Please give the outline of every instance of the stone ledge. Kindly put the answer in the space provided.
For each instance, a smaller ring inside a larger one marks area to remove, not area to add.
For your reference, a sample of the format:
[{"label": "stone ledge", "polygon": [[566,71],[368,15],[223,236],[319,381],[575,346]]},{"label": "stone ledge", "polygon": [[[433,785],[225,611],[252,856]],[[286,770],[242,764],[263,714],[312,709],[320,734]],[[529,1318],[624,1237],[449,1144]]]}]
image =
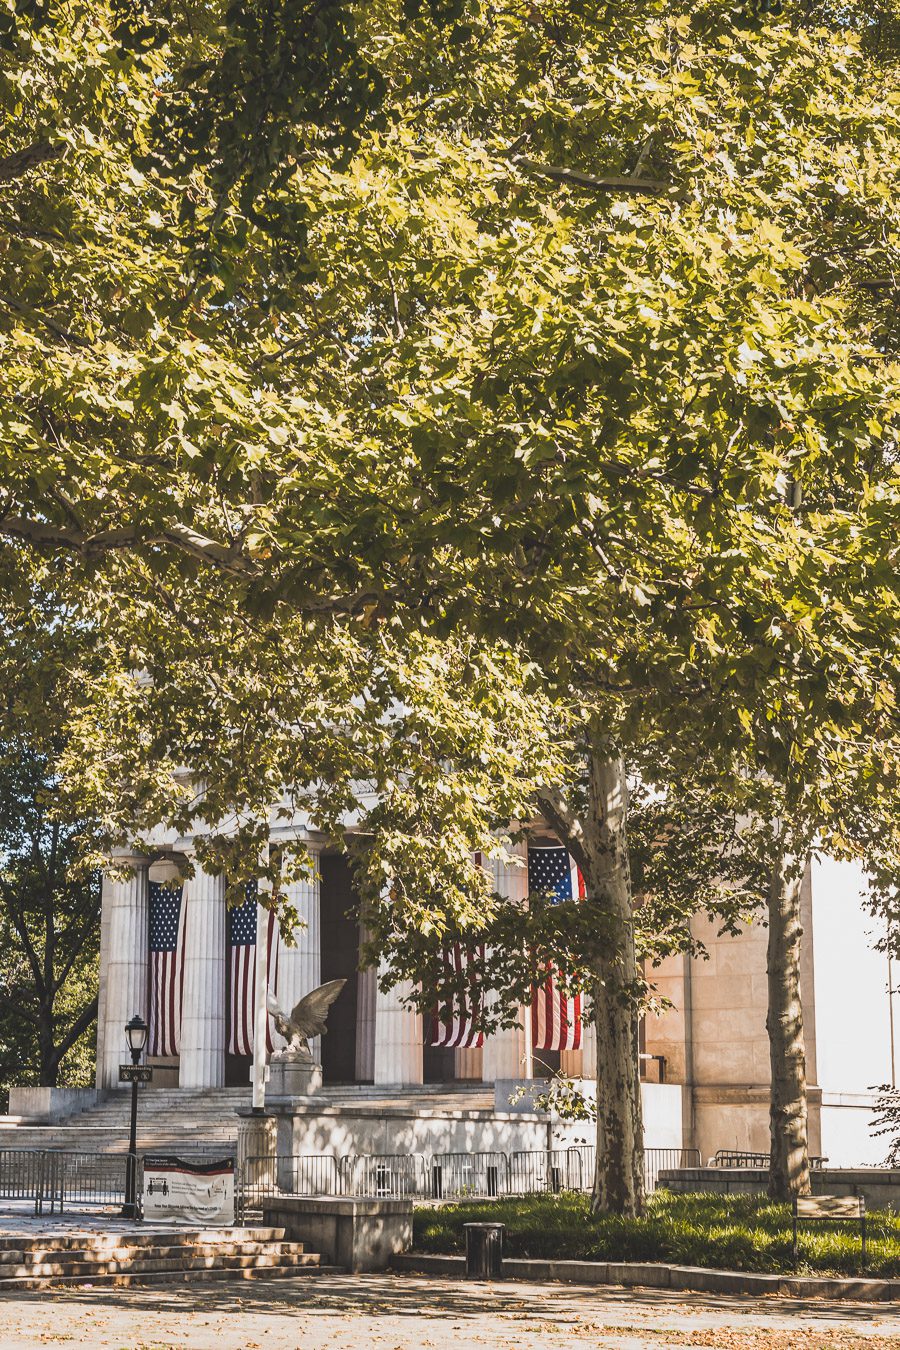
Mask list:
[{"label": "stone ledge", "polygon": [[[586,1284],[652,1288],[720,1294],[775,1295],[789,1298],[847,1300],[866,1302],[900,1301],[900,1279],[807,1277],[784,1274],[765,1274],[654,1263],[610,1263],[573,1260],[546,1260],[505,1258],[503,1266],[506,1278],[530,1281],[551,1280]],[[457,1277],[465,1273],[465,1261],[462,1256],[407,1253],[394,1256],[390,1265],[398,1271]]]}]

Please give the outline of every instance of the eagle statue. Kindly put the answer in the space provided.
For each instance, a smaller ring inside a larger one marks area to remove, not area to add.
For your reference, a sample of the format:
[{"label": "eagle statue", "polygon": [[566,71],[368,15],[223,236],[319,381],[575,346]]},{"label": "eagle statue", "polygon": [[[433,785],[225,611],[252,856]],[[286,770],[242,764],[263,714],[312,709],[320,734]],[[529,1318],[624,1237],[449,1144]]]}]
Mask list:
[{"label": "eagle statue", "polygon": [[286,1014],[270,990],[267,994],[267,1008],[273,1019],[275,1028],[287,1043],[283,1054],[297,1054],[312,1061],[312,1054],[309,1044],[309,1039],[326,1033],[326,1022],[329,1008],[336,999],[346,983],[346,979],[336,979],[327,982],[308,993],[297,1002],[290,1014]]}]

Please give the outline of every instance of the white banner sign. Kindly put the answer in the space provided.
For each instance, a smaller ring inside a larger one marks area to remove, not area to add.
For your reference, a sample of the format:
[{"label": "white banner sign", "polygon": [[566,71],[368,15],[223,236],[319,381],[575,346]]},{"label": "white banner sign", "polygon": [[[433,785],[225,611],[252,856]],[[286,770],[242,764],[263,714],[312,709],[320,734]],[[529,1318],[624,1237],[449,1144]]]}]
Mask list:
[{"label": "white banner sign", "polygon": [[188,1223],[202,1225],[230,1225],[234,1223],[234,1157],[200,1161],[182,1159],[174,1156],[146,1155],[143,1161],[143,1213],[145,1221],[155,1220],[173,1223]]}]

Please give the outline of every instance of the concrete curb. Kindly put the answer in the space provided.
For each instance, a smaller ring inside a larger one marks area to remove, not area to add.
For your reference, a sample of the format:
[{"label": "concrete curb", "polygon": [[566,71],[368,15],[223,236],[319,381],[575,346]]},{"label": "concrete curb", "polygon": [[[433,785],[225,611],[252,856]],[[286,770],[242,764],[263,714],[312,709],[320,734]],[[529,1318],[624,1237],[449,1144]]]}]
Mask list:
[{"label": "concrete curb", "polygon": [[[835,1278],[753,1273],[655,1263],[611,1263],[569,1260],[541,1260],[506,1258],[503,1264],[506,1278],[533,1281],[557,1281],[723,1294],[774,1295],[799,1299],[852,1300],[866,1302],[900,1301],[900,1279]],[[407,1253],[393,1257],[392,1268],[404,1272],[457,1277],[464,1274],[465,1262],[462,1256]]]}]

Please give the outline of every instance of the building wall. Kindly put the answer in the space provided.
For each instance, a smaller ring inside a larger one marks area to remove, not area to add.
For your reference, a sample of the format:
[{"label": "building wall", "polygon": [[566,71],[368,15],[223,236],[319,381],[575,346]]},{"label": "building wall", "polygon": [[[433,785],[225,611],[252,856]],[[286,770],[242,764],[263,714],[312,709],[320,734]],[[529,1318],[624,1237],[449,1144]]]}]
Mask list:
[{"label": "building wall", "polygon": [[[717,922],[703,913],[692,918],[692,934],[706,949],[705,957],[672,956],[649,974],[659,995],[674,1006],[646,1019],[645,1036],[647,1053],[665,1055],[667,1081],[684,1083],[692,1089],[685,1096],[684,1142],[699,1148],[705,1161],[719,1149],[766,1152],[769,1148],[769,1048],[766,1023],[768,997],[766,967],[767,930],[761,917],[743,927],[737,936],[719,932]],[[813,1153],[821,1152],[817,1067],[818,1047],[814,963],[813,913],[811,876],[806,875],[801,895],[803,934],[801,953],[801,986],[807,1054],[807,1077],[810,1088],[810,1146]]]},{"label": "building wall", "polygon": [[842,1167],[881,1163],[889,1142],[870,1133],[877,1086],[896,1082],[896,1058],[892,1044],[892,1017],[897,1028],[897,994],[890,988],[898,982],[886,955],[876,950],[877,941],[884,936],[884,923],[871,917],[866,906],[867,886],[862,868],[857,864],[824,858],[813,863],[814,918],[816,933],[815,981],[818,1013],[820,1081],[823,1092],[822,1149],[832,1165]]}]

